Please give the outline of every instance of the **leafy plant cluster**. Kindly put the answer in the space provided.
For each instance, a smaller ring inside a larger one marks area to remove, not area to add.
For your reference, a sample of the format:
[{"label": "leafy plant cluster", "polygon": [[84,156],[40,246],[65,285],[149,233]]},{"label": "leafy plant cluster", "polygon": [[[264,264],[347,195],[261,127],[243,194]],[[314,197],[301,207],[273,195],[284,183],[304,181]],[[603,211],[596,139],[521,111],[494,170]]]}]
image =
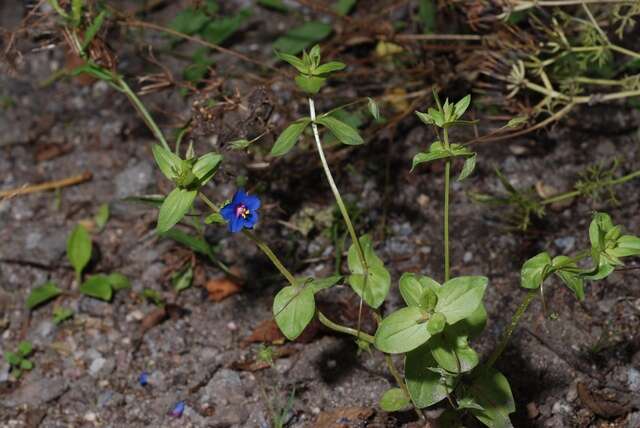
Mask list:
[{"label": "leafy plant cluster", "polygon": [[[335,61],[322,64],[320,48],[314,45],[308,52],[301,46],[302,57],[294,57],[296,49],[279,48],[275,54],[296,69],[295,83],[307,97],[309,114],[294,121],[278,137],[271,151],[271,156],[283,156],[293,149],[305,131],[310,129],[318,158],[351,241],[347,258],[348,273],[322,278],[296,277],[252,228],[260,202],[241,191],[230,201],[212,202],[204,193],[205,185],[211,181],[222,161],[222,156],[213,152],[197,157],[191,147],[181,156],[179,137],[172,151],[162,132],[144,106],[117,73],[90,61],[75,73],[88,73],[128,96],[160,143],[153,147],[153,156],[164,175],[175,187],[161,202],[157,229],[159,233],[176,233],[175,224],[188,220],[197,196],[212,210],[205,223],[237,223],[233,231],[242,231],[270,260],[287,282],[274,298],[273,313],[277,325],[288,339],[295,340],[315,317],[328,328],[354,337],[360,348],[374,348],[383,353],[388,368],[397,384],[381,397],[380,406],[388,412],[413,408],[420,419],[425,417],[421,410],[447,400],[448,408],[441,417],[445,426],[461,426],[466,415],[471,415],[489,427],[511,426],[509,415],[516,410],[508,379],[494,367],[520,318],[550,276],[555,275],[581,299],[585,298],[585,282],[603,279],[624,263],[622,259],[640,254],[640,238],[621,231],[605,213],[596,213],[589,229],[591,249],[573,256],[542,253],[525,262],[520,273],[522,287],[528,291],[498,346],[485,362],[469,343],[483,332],[487,316],[483,299],[489,284],[488,278],[481,275],[450,277],[449,227],[450,179],[456,158],[464,161],[458,180],[465,180],[473,171],[478,157],[468,146],[448,141],[451,128],[473,124],[463,118],[472,101],[469,95],[454,103],[440,101],[434,92],[435,106],[416,114],[422,122],[436,129],[438,140],[413,159],[413,169],[427,162],[444,162],[444,194],[443,279],[439,280],[413,272],[402,273],[398,287],[405,306],[389,314],[382,313],[383,305],[392,288],[391,276],[383,260],[376,254],[374,242],[368,234],[358,234],[334,179],[324,151],[323,137],[330,135],[342,144],[354,146],[365,144],[357,129],[339,118],[335,110],[318,115],[313,96],[321,90],[331,73],[345,68],[345,64]],[[355,326],[341,325],[330,319],[316,307],[315,296],[344,280],[360,298],[358,322]],[[572,106],[581,99],[558,94],[553,87],[539,85],[529,80],[530,66],[521,62],[515,65],[511,89],[515,91],[525,87],[546,95],[542,107],[558,100]],[[89,258],[85,233],[80,229],[71,234],[70,258],[79,280]],[[103,284],[98,292],[90,278],[79,287],[94,297],[103,298],[115,286],[110,275],[102,275],[96,283]],[[361,329],[363,305],[369,306],[377,321],[376,333],[370,334]],[[401,355],[404,361],[403,374],[395,366],[392,355]],[[380,117],[377,104],[369,98],[369,109],[374,119]],[[278,8],[279,2],[262,2]]]}]

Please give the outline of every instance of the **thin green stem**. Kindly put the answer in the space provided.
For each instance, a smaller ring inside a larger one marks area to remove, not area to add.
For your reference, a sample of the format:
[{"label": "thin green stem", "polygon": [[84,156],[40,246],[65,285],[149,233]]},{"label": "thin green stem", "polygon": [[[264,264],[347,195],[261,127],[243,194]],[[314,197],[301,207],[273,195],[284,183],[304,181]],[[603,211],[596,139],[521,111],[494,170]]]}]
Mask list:
[{"label": "thin green stem", "polygon": [[332,321],[325,316],[322,312],[318,311],[318,317],[320,322],[324,325],[332,330],[350,335],[363,340],[370,344],[374,344],[375,338],[372,336],[361,331],[348,327],[338,324]]},{"label": "thin green stem", "polygon": [[414,407],[415,412],[422,421],[426,421],[425,417],[419,409],[410,394],[407,386],[401,375],[396,368],[393,362],[391,355],[385,353],[385,361],[390,373],[391,373],[395,380],[398,385],[401,389],[405,395],[412,403]]},{"label": "thin green stem", "polygon": [[325,156],[322,146],[316,121],[316,114],[314,100],[310,97],[308,99],[310,115],[312,122],[312,127],[315,143],[321,162],[324,172],[342,216],[353,243],[356,249],[357,255],[363,269],[364,283],[362,289],[362,294],[360,300],[358,314],[358,333],[360,330],[363,306],[363,297],[366,292],[369,275],[369,267],[365,257],[363,248],[352,224],[349,214],[334,180]]},{"label": "thin green stem", "polygon": [[308,98],[310,114],[312,122],[312,129],[316,146],[321,162],[323,169],[337,204],[349,233],[353,242],[356,247],[361,264],[365,267],[367,266],[363,249],[360,243],[345,205],[338,189],[336,185],[326,159],[319,135],[317,124],[315,123],[316,117],[315,105],[312,98]]},{"label": "thin green stem", "polygon": [[252,232],[244,228],[243,234],[253,241],[264,254],[269,258],[272,263],[278,270],[287,280],[292,286],[296,286],[297,284],[295,279],[291,272],[286,268],[265,242]]},{"label": "thin green stem", "polygon": [[486,365],[487,368],[492,367],[505,349],[513,333],[521,318],[526,311],[530,303],[533,301],[537,294],[538,289],[528,291],[523,300],[517,309],[498,346],[491,355]]},{"label": "thin green stem", "polygon": [[[444,282],[448,281],[450,277],[450,256],[449,233],[449,214],[450,192],[450,183],[451,161],[447,160],[445,164],[445,169],[444,176],[445,180],[444,185],[444,227],[443,225],[444,233]],[[443,129],[445,150],[449,148],[448,133],[447,127]]]},{"label": "thin green stem", "polygon": [[[545,199],[541,201],[541,205],[547,205],[582,195],[582,191],[578,190],[574,190],[556,195]],[[600,188],[622,184],[640,176],[640,170],[634,172],[618,178],[606,181],[601,184]]]},{"label": "thin green stem", "polygon": [[120,76],[116,75],[115,76],[116,83],[124,94],[127,95],[130,100],[143,119],[146,124],[152,132],[156,139],[162,144],[164,148],[170,151],[171,150],[162,132],[144,105],[134,92]]}]

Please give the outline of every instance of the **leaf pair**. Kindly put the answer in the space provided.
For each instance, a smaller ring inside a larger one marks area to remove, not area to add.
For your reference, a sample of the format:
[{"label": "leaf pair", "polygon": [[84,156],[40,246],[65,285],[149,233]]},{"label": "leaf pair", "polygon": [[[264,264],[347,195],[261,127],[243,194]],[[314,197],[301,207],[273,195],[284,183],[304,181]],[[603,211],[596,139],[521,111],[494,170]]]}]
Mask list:
[{"label": "leaf pair", "polygon": [[[409,306],[398,310],[382,320],[376,333],[375,340],[376,347],[386,353],[403,353],[411,351],[426,343],[433,335],[442,331],[446,325],[452,325],[472,315],[480,305],[488,282],[487,277],[473,276],[465,276],[451,279],[439,287],[435,287],[436,282],[432,280],[417,281],[418,285],[424,287],[419,300],[412,299],[419,293],[415,285],[405,285],[403,297],[410,293],[407,289],[412,288],[411,299],[406,300]],[[436,297],[436,303],[431,310],[425,308],[423,295],[433,293]]]},{"label": "leaf pair", "polygon": [[384,301],[390,289],[391,278],[381,259],[375,254],[370,236],[366,235],[359,238],[360,248],[362,248],[364,259],[366,266],[362,263],[356,242],[352,244],[348,252],[348,266],[351,273],[348,278],[348,281],[354,291],[372,308],[378,308]]},{"label": "leaf pair", "polygon": [[130,288],[130,283],[127,277],[119,273],[113,273],[108,275],[100,274],[90,276],[84,283],[80,285],[79,290],[82,294],[105,301],[110,301],[114,292],[123,289]]},{"label": "leaf pair", "polygon": [[213,176],[217,170],[222,160],[222,156],[215,153],[208,153],[196,159],[194,158],[184,160],[174,153],[159,145],[154,145],[152,149],[155,160],[163,174],[177,186],[164,200],[160,208],[157,226],[158,233],[163,233],[169,230],[183,218],[190,209],[198,193],[199,187],[205,185]]},{"label": "leaf pair", "polygon": [[[286,128],[280,135],[276,141],[271,151],[271,156],[282,156],[292,149],[298,141],[300,136],[312,121],[308,116],[295,121]],[[364,140],[361,138],[356,129],[344,122],[332,116],[321,116],[316,119],[315,123],[326,127],[341,143],[349,145],[356,145],[363,144]]]},{"label": "leaf pair", "polygon": [[428,125],[433,125],[442,128],[447,128],[459,124],[472,124],[475,122],[460,120],[470,105],[471,97],[469,94],[454,104],[450,104],[446,99],[444,105],[440,105],[437,94],[433,93],[437,103],[438,109],[430,107],[426,113],[416,111],[416,114],[422,122]]},{"label": "leaf pair", "polygon": [[319,45],[314,45],[309,52],[303,51],[303,56],[299,58],[291,54],[284,52],[274,51],[277,57],[293,66],[299,73],[295,78],[296,83],[300,89],[309,94],[316,94],[322,87],[326,80],[326,75],[332,72],[342,70],[347,66],[344,63],[336,61],[331,61],[324,64],[320,64],[320,49]]},{"label": "leaf pair", "polygon": [[424,163],[442,159],[452,159],[456,157],[460,157],[465,159],[464,165],[457,181],[461,181],[468,177],[474,170],[476,163],[476,154],[460,144],[451,144],[447,148],[441,141],[437,141],[432,143],[428,151],[419,153],[414,156],[412,166],[412,170],[418,165]]}]

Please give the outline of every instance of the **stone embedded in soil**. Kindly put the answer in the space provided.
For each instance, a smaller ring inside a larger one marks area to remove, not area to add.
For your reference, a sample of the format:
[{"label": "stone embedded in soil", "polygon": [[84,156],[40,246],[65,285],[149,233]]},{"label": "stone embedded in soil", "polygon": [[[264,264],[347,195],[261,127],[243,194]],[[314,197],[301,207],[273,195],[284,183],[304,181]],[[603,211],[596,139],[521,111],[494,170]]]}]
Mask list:
[{"label": "stone embedded in soil", "polygon": [[60,378],[49,378],[43,377],[24,384],[7,396],[0,398],[0,405],[9,408],[25,405],[31,407],[39,406],[60,397],[68,388],[64,379]]},{"label": "stone embedded in soil", "polygon": [[129,167],[115,176],[114,180],[116,185],[116,190],[115,194],[117,198],[122,198],[130,196],[137,196],[146,194],[149,188],[154,181],[153,167],[149,161],[141,161]]}]

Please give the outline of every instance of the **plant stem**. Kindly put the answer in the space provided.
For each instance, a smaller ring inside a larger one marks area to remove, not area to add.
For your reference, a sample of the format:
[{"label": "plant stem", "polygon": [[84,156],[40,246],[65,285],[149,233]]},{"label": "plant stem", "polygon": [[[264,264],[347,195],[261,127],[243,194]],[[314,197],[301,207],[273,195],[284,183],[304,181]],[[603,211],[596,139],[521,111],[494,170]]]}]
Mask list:
[{"label": "plant stem", "polygon": [[170,151],[171,150],[162,132],[144,105],[134,92],[120,76],[116,74],[114,76],[116,83],[124,94],[127,95],[130,100],[158,141],[162,144],[164,148]]},{"label": "plant stem", "polygon": [[363,340],[370,344],[374,343],[375,339],[374,337],[361,331],[348,327],[338,324],[332,321],[325,316],[322,312],[318,311],[318,317],[320,322],[324,325],[332,330],[343,333],[351,335]]},{"label": "plant stem", "polygon": [[362,267],[364,278],[358,313],[358,326],[357,331],[360,331],[362,313],[364,296],[365,295],[369,276],[369,268],[365,256],[364,251],[356,233],[349,215],[332,175],[323,150],[316,121],[316,114],[314,100],[310,97],[308,99],[310,115],[312,122],[312,127],[315,143],[321,162],[322,166],[331,189],[353,243],[356,249],[357,255]]},{"label": "plant stem", "polygon": [[[541,205],[546,205],[554,203],[575,197],[580,195],[583,193],[579,190],[571,191],[552,196],[541,201]],[[631,173],[621,177],[603,182],[599,187],[602,188],[609,186],[613,186],[617,185],[622,184],[635,178],[640,177],[640,169]]]},{"label": "plant stem", "polygon": [[[450,182],[451,160],[447,160],[445,164],[444,201],[444,227],[443,225],[444,233],[444,282],[448,281],[450,277],[450,258],[449,235],[449,213],[450,191]],[[444,127],[443,132],[445,149],[449,150],[448,129]]]},{"label": "plant stem", "polygon": [[498,346],[491,355],[486,365],[487,368],[492,367],[505,349],[518,323],[530,304],[536,296],[538,289],[528,291],[528,292],[513,316]]},{"label": "plant stem", "polygon": [[321,162],[324,171],[327,179],[346,226],[353,242],[356,247],[361,264],[366,268],[367,264],[364,256],[364,252],[356,233],[345,205],[338,189],[336,185],[326,159],[320,140],[318,128],[315,122],[316,118],[315,105],[312,98],[308,98],[310,114],[312,121],[312,128],[316,146]]},{"label": "plant stem", "polygon": [[393,362],[391,355],[384,353],[385,361],[390,372],[394,378],[396,382],[401,389],[405,395],[413,404],[415,413],[416,413],[420,420],[425,421],[425,417],[419,409],[410,394],[407,386],[402,377],[396,368]]},{"label": "plant stem", "polygon": [[286,268],[265,242],[252,232],[244,228],[243,234],[253,241],[264,254],[269,258],[272,263],[287,280],[292,286],[297,286],[296,280],[289,270]]}]

